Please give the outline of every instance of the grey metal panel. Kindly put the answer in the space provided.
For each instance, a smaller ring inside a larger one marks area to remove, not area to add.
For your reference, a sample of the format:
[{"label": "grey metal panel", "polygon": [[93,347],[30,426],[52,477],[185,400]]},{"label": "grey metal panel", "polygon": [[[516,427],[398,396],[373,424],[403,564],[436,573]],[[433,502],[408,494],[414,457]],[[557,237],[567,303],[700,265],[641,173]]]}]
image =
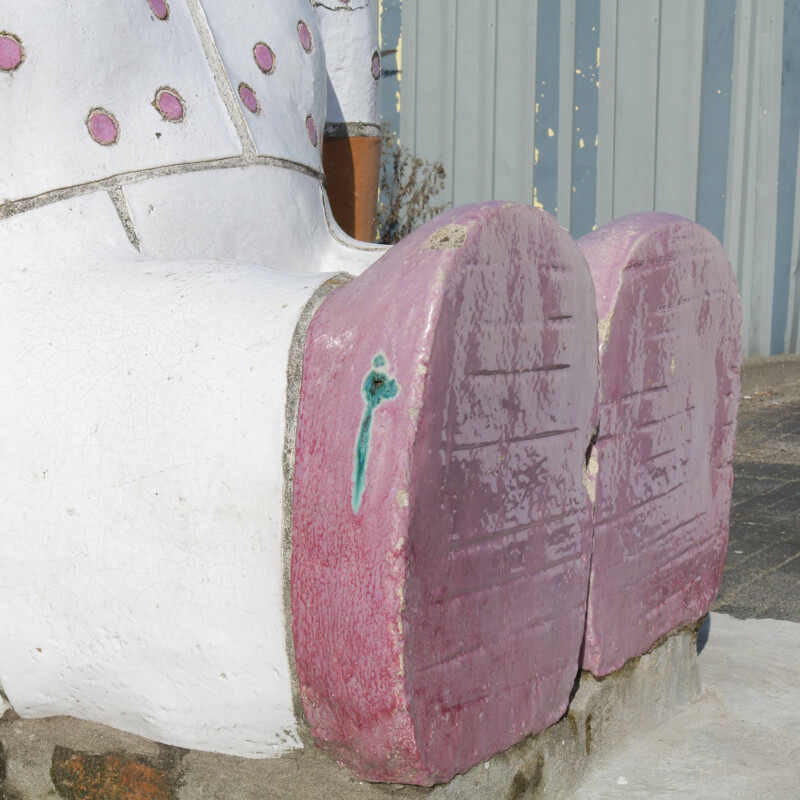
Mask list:
[{"label": "grey metal panel", "polygon": [[397,133],[400,128],[400,112],[399,108],[400,88],[400,56],[402,15],[401,0],[381,0],[372,4],[378,19],[378,25],[381,54],[381,81],[379,89],[383,121],[388,123],[391,130]]},{"label": "grey metal panel", "polygon": [[712,232],[718,239],[723,240],[727,179],[734,43],[735,14],[736,0],[707,0],[706,9],[699,159],[697,182],[697,221]]},{"label": "grey metal panel", "polygon": [[694,219],[696,214],[697,184],[703,45],[704,6],[694,0],[662,0],[660,27],[655,189],[654,208]]},{"label": "grey metal panel", "polygon": [[572,186],[571,231],[576,238],[590,231],[595,226],[597,184],[599,72],[598,60],[600,41],[600,6],[597,0],[577,0],[576,9],[574,103],[572,154]]},{"label": "grey metal panel", "polygon": [[[800,241],[798,167],[800,112],[798,69],[800,0],[471,0],[379,0],[384,19],[402,9],[402,35],[399,41],[400,134],[402,142],[424,158],[443,161],[449,177],[443,199],[461,203],[492,199],[532,200],[552,212],[577,236],[624,213],[659,208],[695,218],[723,240],[740,281],[744,313],[745,351],[752,354],[800,347]],[[384,103],[395,104],[397,87],[383,91]]]},{"label": "grey metal panel", "polygon": [[[800,224],[795,220],[792,239],[791,262],[791,270],[789,293],[789,309],[787,329],[788,340],[786,350],[792,353],[800,353]],[[795,209],[800,209],[800,135],[798,141],[798,161],[795,179],[795,198],[794,205]]]},{"label": "grey metal panel", "polygon": [[[442,162],[448,174],[454,178],[457,170],[455,158],[457,101],[460,78],[456,62],[457,33],[460,23],[456,0],[442,0],[433,4],[426,0],[418,4],[417,19],[416,82],[418,111],[416,117],[416,152],[427,159]],[[452,202],[453,179],[437,202]]]},{"label": "grey metal panel", "polygon": [[791,267],[792,235],[799,209],[795,206],[796,183],[793,179],[797,172],[798,164],[798,151],[797,142],[800,135],[800,0],[785,0],[784,13],[780,148],[779,157],[779,179],[777,209],[776,251],[771,334],[771,353],[781,353],[789,346],[788,335],[789,288]]},{"label": "grey metal panel", "polygon": [[766,355],[770,352],[777,200],[783,12],[783,0],[738,0],[735,42],[729,171],[724,242],[726,250],[737,273],[742,302],[744,355]]},{"label": "grey metal panel", "polygon": [[616,114],[615,109],[616,97],[618,0],[600,0],[600,25],[598,63],[599,84],[597,181],[596,225],[600,226],[612,220],[614,215],[615,135]]},{"label": "grey metal panel", "polygon": [[534,204],[552,213],[556,212],[558,200],[558,140],[557,135],[559,123],[559,92],[560,4],[552,2],[540,2],[538,6],[536,40],[536,91],[534,145]]},{"label": "grey metal panel", "polygon": [[417,69],[416,65],[418,38],[417,22],[418,0],[401,0],[402,10],[402,25],[399,45],[400,97],[398,102],[400,111],[399,141],[413,152],[417,152],[416,133],[417,99]]},{"label": "grey metal panel", "polygon": [[616,76],[614,160],[614,189],[613,216],[618,217],[638,211],[652,210],[654,201],[656,140],[656,119],[658,88],[659,28],[659,0],[619,0],[617,20],[617,65]]},{"label": "grey metal panel", "polygon": [[496,58],[495,103],[494,188],[493,199],[531,203],[533,195],[534,165],[535,73],[535,41],[538,0],[500,0],[497,7],[498,13]]},{"label": "grey metal panel", "polygon": [[470,202],[477,197],[489,198],[493,195],[493,172],[495,97],[497,0],[458,0],[458,25],[455,46],[456,59],[455,124],[457,134],[454,141],[454,161],[452,171],[453,200],[454,206]]},{"label": "grey metal panel", "polygon": [[572,149],[574,109],[574,78],[576,5],[575,0],[561,0],[559,34],[559,116],[558,123],[557,218],[560,225],[566,229],[570,229],[573,184],[572,179]]}]

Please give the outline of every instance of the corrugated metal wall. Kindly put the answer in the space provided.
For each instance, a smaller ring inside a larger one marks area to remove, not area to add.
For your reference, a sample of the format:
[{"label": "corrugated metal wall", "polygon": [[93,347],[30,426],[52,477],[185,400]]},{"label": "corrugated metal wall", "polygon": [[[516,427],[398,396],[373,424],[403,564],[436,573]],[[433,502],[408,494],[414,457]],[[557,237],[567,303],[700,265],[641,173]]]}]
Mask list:
[{"label": "corrugated metal wall", "polygon": [[742,295],[745,349],[749,356],[800,350],[800,0],[379,0],[384,72],[383,111],[405,144],[424,158],[443,161],[449,178],[444,199],[456,205],[487,199],[511,199],[543,206],[577,237],[620,215],[655,208],[698,220],[722,240],[736,270]]}]

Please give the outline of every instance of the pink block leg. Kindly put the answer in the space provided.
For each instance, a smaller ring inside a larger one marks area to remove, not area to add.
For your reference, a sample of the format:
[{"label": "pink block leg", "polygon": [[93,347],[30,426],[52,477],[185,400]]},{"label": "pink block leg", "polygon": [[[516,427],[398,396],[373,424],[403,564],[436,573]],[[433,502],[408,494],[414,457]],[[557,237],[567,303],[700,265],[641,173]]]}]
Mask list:
[{"label": "pink block leg", "polygon": [[423,227],[396,246],[357,279],[331,293],[317,312],[307,337],[297,436],[292,563],[292,613],[297,667],[304,710],[316,741],[366,779],[426,784],[443,781],[556,721],[564,712],[577,670],[585,615],[591,531],[590,503],[581,478],[584,458],[596,417],[597,345],[593,288],[586,264],[576,245],[549,215],[524,205],[492,203],[456,209]]},{"label": "pink block leg", "polygon": [[600,412],[593,557],[583,667],[600,676],[616,670],[629,658],[643,654],[663,635],[706,614],[720,584],[727,540],[736,413],[739,399],[740,335],[741,316],[734,274],[718,240],[697,224],[669,214],[645,213],[622,218],[579,240],[596,286],[601,349]]}]

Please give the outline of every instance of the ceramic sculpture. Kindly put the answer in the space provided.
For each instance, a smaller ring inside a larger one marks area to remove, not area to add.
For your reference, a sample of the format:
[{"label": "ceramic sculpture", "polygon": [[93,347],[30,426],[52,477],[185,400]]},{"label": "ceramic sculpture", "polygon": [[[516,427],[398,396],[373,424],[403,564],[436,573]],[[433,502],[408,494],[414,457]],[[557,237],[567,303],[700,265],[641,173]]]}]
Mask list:
[{"label": "ceramic sculpture", "polygon": [[706,613],[718,585],[726,534],[740,347],[735,283],[717,242],[691,222],[649,215],[630,218],[575,244],[545,211],[517,204],[487,203],[449,211],[390,249],[350,239],[333,221],[324,185],[320,147],[354,166],[334,180],[360,216],[376,179],[378,45],[367,0],[139,0],[102,6],[7,0],[0,12],[0,93],[7,125],[0,133],[0,393],[3,503],[0,512],[0,686],[20,716],[73,715],[183,747],[254,757],[276,756],[314,741],[365,779],[427,784],[445,780],[560,718],[581,665],[602,675],[649,648],[659,636]]},{"label": "ceramic sculpture", "polygon": [[600,676],[619,668],[630,658],[646,652],[661,636],[707,613],[719,587],[726,549],[733,471],[732,464],[739,393],[740,333],[741,317],[734,274],[718,240],[697,224],[669,214],[643,213],[619,219],[578,240],[596,286],[600,337],[600,417],[596,445],[596,499],[594,513],[594,540],[583,667]]}]

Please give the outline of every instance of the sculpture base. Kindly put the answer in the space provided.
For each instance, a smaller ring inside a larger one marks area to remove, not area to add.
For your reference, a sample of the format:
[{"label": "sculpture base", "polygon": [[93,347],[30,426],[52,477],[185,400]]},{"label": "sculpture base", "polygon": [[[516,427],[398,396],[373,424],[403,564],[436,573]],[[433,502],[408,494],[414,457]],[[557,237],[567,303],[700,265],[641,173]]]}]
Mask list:
[{"label": "sculpture base", "polygon": [[274,800],[297,797],[312,800],[368,800],[387,797],[456,800],[478,797],[571,797],[589,768],[595,766],[638,731],[650,729],[700,694],[696,641],[699,623],[669,634],[648,653],[627,663],[622,669],[600,680],[583,671],[566,715],[555,725],[445,783],[428,789],[397,784],[372,784],[355,780],[348,771],[311,747],[273,759],[250,760],[171,747],[102,726],[65,717],[25,720],[8,710],[0,721],[0,795],[25,800],[54,796],[95,800],[123,797],[151,800],[195,800],[212,797],[218,800]]}]

